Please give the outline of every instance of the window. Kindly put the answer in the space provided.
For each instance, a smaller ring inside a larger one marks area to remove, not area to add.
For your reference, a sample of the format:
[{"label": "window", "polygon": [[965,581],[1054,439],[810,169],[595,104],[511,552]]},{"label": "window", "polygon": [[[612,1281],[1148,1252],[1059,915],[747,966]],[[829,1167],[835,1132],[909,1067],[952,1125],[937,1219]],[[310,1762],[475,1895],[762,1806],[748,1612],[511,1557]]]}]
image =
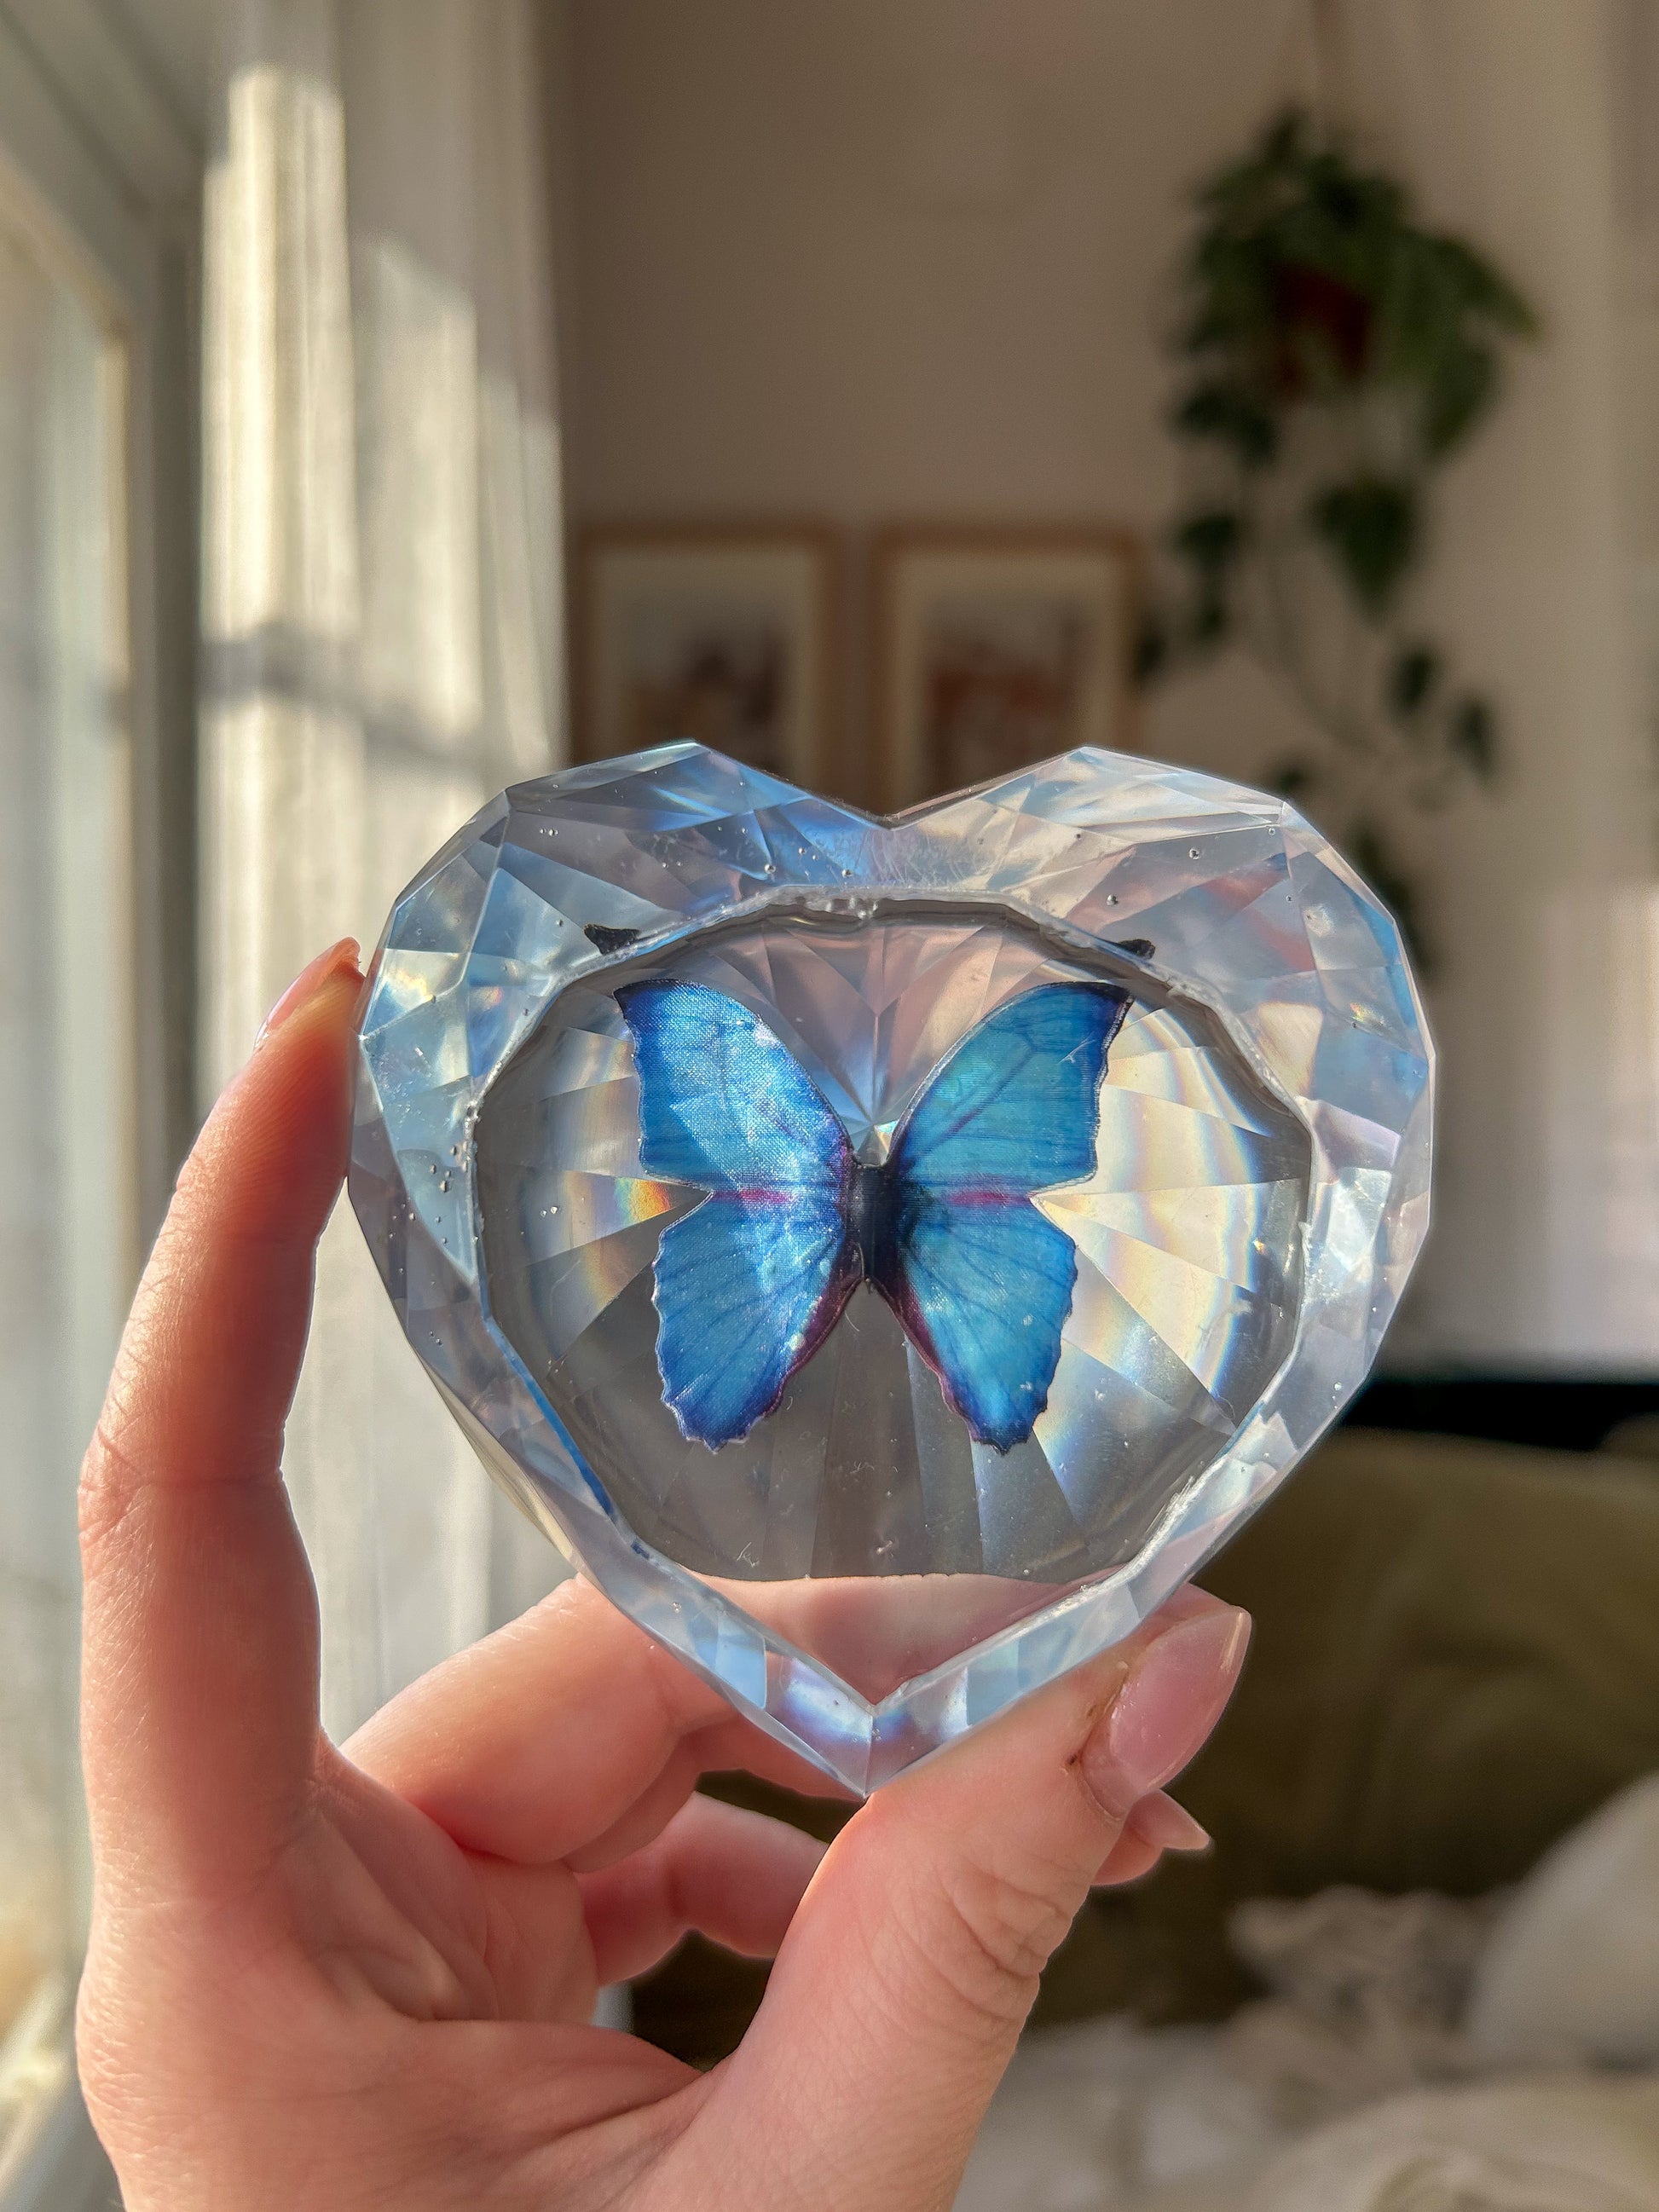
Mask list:
[{"label": "window", "polygon": [[111,323],[0,198],[0,1434],[14,1471],[0,1490],[0,2031],[9,2035],[0,2096],[17,2109],[41,2082],[34,2047],[49,2047],[68,2001],[82,1914],[75,1723],[76,1601],[74,1473],[98,1403],[137,1259],[131,691],[125,581],[126,349]]},{"label": "window", "polygon": [[[138,94],[110,105],[127,137],[104,143],[66,104],[76,57],[27,43],[0,5],[0,2203],[75,2203],[93,2154],[73,2087],[68,2029],[89,1899],[76,1728],[79,1635],[75,1483],[140,1260],[190,1131],[191,639],[194,591],[189,293],[200,161],[177,139],[163,141]],[[47,13],[48,46],[70,33]]]}]

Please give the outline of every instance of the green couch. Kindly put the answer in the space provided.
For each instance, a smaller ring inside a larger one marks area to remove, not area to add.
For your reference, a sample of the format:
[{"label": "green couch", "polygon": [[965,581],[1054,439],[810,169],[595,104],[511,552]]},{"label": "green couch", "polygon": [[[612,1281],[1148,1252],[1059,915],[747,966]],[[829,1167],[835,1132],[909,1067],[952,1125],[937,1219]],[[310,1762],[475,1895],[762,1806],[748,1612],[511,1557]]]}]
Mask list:
[{"label": "green couch", "polygon": [[[1334,1883],[1472,1894],[1521,1875],[1550,1843],[1624,1784],[1659,1764],[1659,1464],[1639,1457],[1535,1452],[1509,1446],[1351,1428],[1332,1438],[1201,1577],[1207,1587],[1252,1612],[1256,1631],[1238,1694],[1211,1744],[1176,1787],[1217,1843],[1203,1860],[1171,1862],[1139,1886],[1094,1899],[1047,1976],[1037,2017],[1055,2020],[1125,2008],[1154,2021],[1219,2016],[1248,1991],[1224,1939],[1226,1913],[1243,1897],[1307,1894]],[[764,1972],[692,1942],[635,1992],[639,2032],[699,2063],[732,2047],[758,1999]],[[741,1780],[720,1780],[718,1793],[780,1811],[825,1834],[842,1815]]]}]

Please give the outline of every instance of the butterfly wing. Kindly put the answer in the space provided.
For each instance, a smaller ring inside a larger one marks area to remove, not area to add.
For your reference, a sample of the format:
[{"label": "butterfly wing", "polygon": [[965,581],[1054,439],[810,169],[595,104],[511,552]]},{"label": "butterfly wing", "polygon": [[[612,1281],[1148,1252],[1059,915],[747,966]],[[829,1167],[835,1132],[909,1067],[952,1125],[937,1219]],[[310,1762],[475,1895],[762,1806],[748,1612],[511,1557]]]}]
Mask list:
[{"label": "butterfly wing", "polygon": [[656,978],[621,988],[616,994],[634,1039],[641,1099],[641,1162],[647,1174],[707,1189],[707,1199],[664,1233],[655,1264],[654,1300],[659,1317],[657,1353],[665,1399],[684,1435],[714,1448],[742,1436],[777,1403],[789,1379],[831,1328],[860,1273],[856,1249],[847,1243],[846,1199],[852,1172],[852,1153],[838,1119],[781,1040],[740,1002],[701,985]]},{"label": "butterfly wing", "polygon": [[1031,1193],[1079,1178],[1092,1169],[1107,1049],[1127,1012],[1128,994],[1107,985],[1044,985],[1008,1002],[969,1034],[933,1076],[902,1125],[887,1169],[892,1232],[881,1247],[875,1279],[976,1439],[1005,1452],[1025,1438],[1047,1402],[1075,1283],[1077,1261],[1072,1241],[1030,1203]]}]

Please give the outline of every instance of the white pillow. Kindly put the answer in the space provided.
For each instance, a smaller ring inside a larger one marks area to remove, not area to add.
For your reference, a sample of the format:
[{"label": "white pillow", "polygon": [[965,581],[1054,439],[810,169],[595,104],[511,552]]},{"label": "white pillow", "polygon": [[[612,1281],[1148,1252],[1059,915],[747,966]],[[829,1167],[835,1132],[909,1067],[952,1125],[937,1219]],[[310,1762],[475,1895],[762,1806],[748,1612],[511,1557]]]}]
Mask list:
[{"label": "white pillow", "polygon": [[1659,1773],[1629,1787],[1556,1845],[1522,1882],[1502,1910],[1476,1969],[1467,2020],[1469,2039],[1483,2057],[1496,2063],[1659,2064]]},{"label": "white pillow", "polygon": [[[1242,2212],[1644,2212],[1659,2203],[1659,2084],[1651,2081],[1545,2075],[1491,2087],[1431,2091],[1392,2100],[1314,2133],[1278,2159],[1230,2201]],[[1155,2212],[1152,2199],[1137,2212]]]}]

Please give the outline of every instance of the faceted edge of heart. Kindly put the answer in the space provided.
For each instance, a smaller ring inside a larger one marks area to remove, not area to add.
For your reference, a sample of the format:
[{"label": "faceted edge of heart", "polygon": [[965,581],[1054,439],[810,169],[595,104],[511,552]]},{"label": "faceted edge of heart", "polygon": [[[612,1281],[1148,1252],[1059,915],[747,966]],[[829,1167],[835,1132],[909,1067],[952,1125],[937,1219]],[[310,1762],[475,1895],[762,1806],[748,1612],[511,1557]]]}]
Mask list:
[{"label": "faceted edge of heart", "polygon": [[[406,1335],[496,1481],[616,1602],[771,1733],[854,1789],[866,1791],[1127,1633],[1232,1534],[1334,1419],[1365,1376],[1426,1232],[1434,1058],[1395,924],[1350,867],[1283,801],[1194,773],[1087,749],[884,823],[689,744],[564,771],[502,793],[452,838],[396,902],[372,967],[362,1024],[349,1194]],[[1104,945],[1128,933],[1154,938],[1158,970],[1211,1005],[1310,1133],[1316,1164],[1297,1336],[1285,1364],[1218,1459],[1176,1494],[1137,1556],[902,1686],[878,1705],[629,1530],[551,1405],[492,1320],[477,1260],[472,1129],[485,1091],[555,995],[639,946],[802,896],[876,892],[992,904]],[[1135,897],[1148,866],[1181,872],[1182,844],[1193,880],[1158,898]]]}]

